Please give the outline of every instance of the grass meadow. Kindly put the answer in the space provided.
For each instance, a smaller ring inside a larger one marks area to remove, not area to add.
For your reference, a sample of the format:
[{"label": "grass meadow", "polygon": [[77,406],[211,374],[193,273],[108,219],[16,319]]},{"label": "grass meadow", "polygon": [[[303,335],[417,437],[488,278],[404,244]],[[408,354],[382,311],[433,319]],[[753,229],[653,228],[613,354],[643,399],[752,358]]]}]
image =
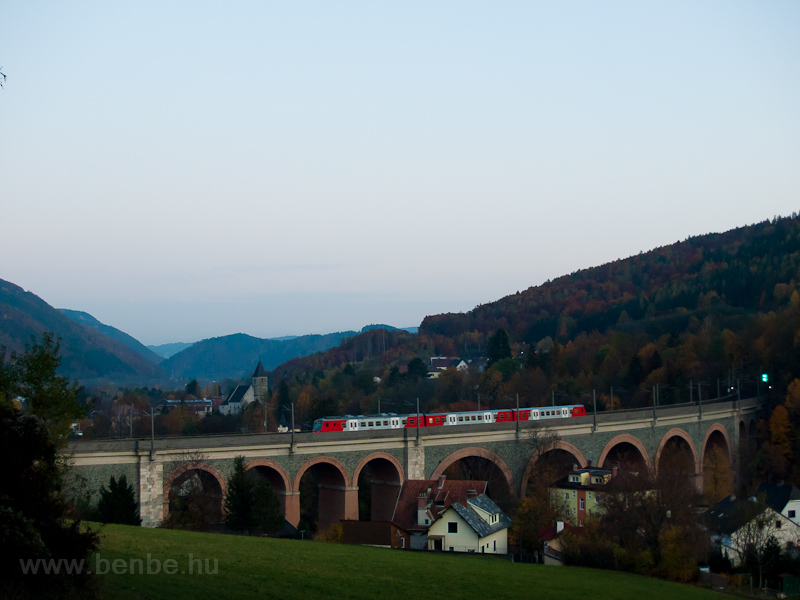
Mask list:
[{"label": "grass meadow", "polygon": [[[105,597],[114,600],[169,600],[219,598],[227,600],[261,598],[277,598],[289,600],[340,599],[410,599],[443,597],[448,599],[493,600],[507,598],[577,599],[645,599],[678,598],[685,600],[720,598],[720,594],[701,588],[621,573],[577,568],[516,564],[489,556],[415,552],[333,544],[188,532],[114,525],[101,526],[102,548],[87,567],[100,574]],[[217,572],[206,573],[206,566]]]}]

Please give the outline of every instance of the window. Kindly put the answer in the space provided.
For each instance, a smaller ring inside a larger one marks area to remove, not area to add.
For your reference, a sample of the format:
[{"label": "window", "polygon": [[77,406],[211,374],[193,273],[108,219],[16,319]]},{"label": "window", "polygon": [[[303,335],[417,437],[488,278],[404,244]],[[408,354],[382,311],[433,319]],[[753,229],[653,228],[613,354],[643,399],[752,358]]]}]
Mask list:
[{"label": "window", "polygon": [[794,510],[789,510],[788,513],[788,518],[793,519],[797,518],[796,517],[796,511]]},{"label": "window", "polygon": [[424,521],[426,526],[427,525],[429,524],[429,520],[427,517]]},{"label": "window", "polygon": [[588,499],[591,499],[592,497],[592,496],[591,492],[588,492]]},{"label": "window", "polygon": [[569,492],[565,493],[565,500],[567,500],[568,502],[569,498],[569,493],[567,493]]},{"label": "window", "polygon": [[583,510],[585,509],[584,500],[582,497],[580,500],[580,510],[584,511]]},{"label": "window", "polygon": [[576,515],[576,510],[574,507],[573,510],[572,508],[573,516]]},{"label": "window", "polygon": [[496,540],[494,540],[493,545],[493,549],[495,552],[497,548],[496,545]]},{"label": "window", "polygon": [[780,520],[776,520],[775,525],[775,527],[776,529],[780,529],[782,525],[782,523]]},{"label": "window", "polygon": [[448,522],[448,533],[458,533],[458,523],[456,522]]}]

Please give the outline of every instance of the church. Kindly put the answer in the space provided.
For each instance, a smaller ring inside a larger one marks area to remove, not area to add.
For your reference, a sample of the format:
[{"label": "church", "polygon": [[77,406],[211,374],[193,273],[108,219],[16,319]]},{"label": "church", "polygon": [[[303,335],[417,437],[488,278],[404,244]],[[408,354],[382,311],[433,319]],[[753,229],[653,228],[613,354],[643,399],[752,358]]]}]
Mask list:
[{"label": "church", "polygon": [[228,396],[220,406],[219,409],[222,414],[233,414],[241,412],[247,404],[267,398],[268,392],[268,378],[267,373],[260,360],[252,376],[251,383],[247,385],[243,384],[238,385]]}]

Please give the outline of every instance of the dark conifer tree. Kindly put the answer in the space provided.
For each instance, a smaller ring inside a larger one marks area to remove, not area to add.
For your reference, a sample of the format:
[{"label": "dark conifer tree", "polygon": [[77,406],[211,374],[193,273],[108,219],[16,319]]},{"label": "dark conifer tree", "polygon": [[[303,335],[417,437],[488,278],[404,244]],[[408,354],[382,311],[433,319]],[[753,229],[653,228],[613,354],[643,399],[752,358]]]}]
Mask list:
[{"label": "dark conifer tree", "polygon": [[511,352],[508,335],[505,330],[501,328],[494,335],[489,338],[487,345],[487,353],[489,360],[489,365],[506,358],[511,358]]},{"label": "dark conifer tree", "polygon": [[228,528],[237,531],[251,530],[253,526],[253,510],[252,503],[254,486],[245,469],[243,456],[237,456],[234,460],[234,471],[227,481],[227,491],[225,495],[225,523]]},{"label": "dark conifer tree", "polygon": [[111,476],[108,489],[102,486],[100,490],[100,500],[98,506],[99,517],[102,522],[140,526],[141,520],[133,486],[127,482],[127,477],[123,474],[118,480]]}]

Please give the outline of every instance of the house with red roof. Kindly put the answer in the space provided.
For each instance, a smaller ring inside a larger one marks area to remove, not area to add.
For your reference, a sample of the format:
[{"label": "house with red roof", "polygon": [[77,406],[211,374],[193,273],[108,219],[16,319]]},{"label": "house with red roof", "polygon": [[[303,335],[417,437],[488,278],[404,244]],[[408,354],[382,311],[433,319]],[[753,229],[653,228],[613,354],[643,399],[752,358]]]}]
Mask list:
[{"label": "house with red roof", "polygon": [[393,512],[392,522],[410,534],[409,548],[419,550],[428,548],[428,533],[431,527],[453,504],[485,494],[487,486],[486,481],[464,481],[448,480],[444,475],[435,480],[406,480],[402,486]]}]

